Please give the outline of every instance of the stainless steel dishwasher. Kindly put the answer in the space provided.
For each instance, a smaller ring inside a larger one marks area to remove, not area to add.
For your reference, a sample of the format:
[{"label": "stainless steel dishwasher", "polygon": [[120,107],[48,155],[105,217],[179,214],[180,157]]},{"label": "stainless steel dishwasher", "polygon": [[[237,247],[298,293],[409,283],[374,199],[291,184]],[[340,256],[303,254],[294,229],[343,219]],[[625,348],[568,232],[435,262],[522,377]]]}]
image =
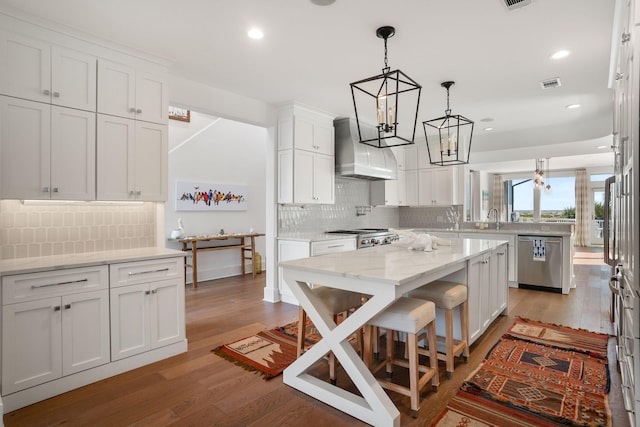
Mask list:
[{"label": "stainless steel dishwasher", "polygon": [[554,292],[562,292],[563,260],[562,237],[546,236],[518,235],[518,282],[520,288],[527,288],[548,290]]}]

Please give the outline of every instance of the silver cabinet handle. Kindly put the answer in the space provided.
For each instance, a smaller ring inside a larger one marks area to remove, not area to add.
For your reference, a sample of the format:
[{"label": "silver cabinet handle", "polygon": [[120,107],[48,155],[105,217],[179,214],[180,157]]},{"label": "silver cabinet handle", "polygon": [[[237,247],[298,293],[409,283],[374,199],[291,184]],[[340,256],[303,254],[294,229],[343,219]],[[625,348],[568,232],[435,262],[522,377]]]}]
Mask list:
[{"label": "silver cabinet handle", "polygon": [[48,187],[44,187],[43,190],[43,192],[50,192],[50,188]]},{"label": "silver cabinet handle", "polygon": [[55,311],[60,311],[61,309],[61,307],[59,306],[54,306],[53,309]]},{"label": "silver cabinet handle", "polygon": [[497,255],[502,256],[506,253],[503,252],[498,252]]},{"label": "silver cabinet handle", "polygon": [[336,248],[343,247],[346,245],[342,244],[340,245],[333,245],[327,247],[329,248]]},{"label": "silver cabinet handle", "polygon": [[138,196],[142,195],[141,194],[141,191],[139,190],[134,193]]},{"label": "silver cabinet handle", "polygon": [[31,287],[32,289],[36,289],[50,287],[62,285],[72,284],[79,283],[88,282],[87,278],[83,279],[71,281],[53,283],[41,285],[32,285]]},{"label": "silver cabinet handle", "polygon": [[128,275],[131,276],[139,275],[144,274],[159,272],[169,271],[171,269],[167,268],[163,268],[163,269],[152,270],[148,271],[136,272],[129,272]]},{"label": "silver cabinet handle", "polygon": [[45,89],[44,91],[43,89],[43,94],[48,96],[49,94],[50,96],[50,90]]},{"label": "silver cabinet handle", "polygon": [[150,292],[153,294],[157,294],[157,289],[154,289]]},{"label": "silver cabinet handle", "polygon": [[53,190],[54,193],[58,193],[59,192],[59,188],[58,187],[54,187]]},{"label": "silver cabinet handle", "polygon": [[65,304],[64,308],[68,310],[69,309],[71,308],[71,304]]},{"label": "silver cabinet handle", "polygon": [[53,97],[60,97],[60,93],[58,92],[53,92]]},{"label": "silver cabinet handle", "polygon": [[137,109],[135,112],[138,114],[141,114],[142,112],[142,110],[141,109]]},{"label": "silver cabinet handle", "polygon": [[621,40],[622,43],[626,43],[626,42],[630,41],[631,37],[631,34],[629,33],[622,33]]},{"label": "silver cabinet handle", "polygon": [[130,107],[129,110],[129,112],[134,113],[136,112],[136,109],[132,107]]},{"label": "silver cabinet handle", "polygon": [[145,295],[150,295],[150,291],[148,289],[146,292],[145,290]]}]

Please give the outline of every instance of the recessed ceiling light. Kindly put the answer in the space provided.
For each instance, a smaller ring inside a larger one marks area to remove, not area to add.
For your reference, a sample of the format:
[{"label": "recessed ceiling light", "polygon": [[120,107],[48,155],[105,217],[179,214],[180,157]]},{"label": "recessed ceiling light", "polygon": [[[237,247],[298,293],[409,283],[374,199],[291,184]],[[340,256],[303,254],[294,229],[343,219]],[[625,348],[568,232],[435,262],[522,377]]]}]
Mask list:
[{"label": "recessed ceiling light", "polygon": [[551,59],[561,59],[566,57],[570,55],[570,52],[566,50],[561,50],[556,52],[551,55]]},{"label": "recessed ceiling light", "polygon": [[252,39],[257,39],[255,40],[261,39],[264,37],[264,33],[258,28],[253,28],[248,31],[248,36]]},{"label": "recessed ceiling light", "polygon": [[576,109],[581,107],[581,105],[579,104],[571,104],[566,106],[567,109]]},{"label": "recessed ceiling light", "polygon": [[491,122],[495,119],[488,117],[487,118],[483,118],[479,121],[484,122]]},{"label": "recessed ceiling light", "polygon": [[598,146],[595,148],[600,149],[604,149],[608,147],[605,145],[600,145],[602,146]]},{"label": "recessed ceiling light", "polygon": [[494,129],[492,127],[488,127],[483,129],[486,131],[491,131]]}]

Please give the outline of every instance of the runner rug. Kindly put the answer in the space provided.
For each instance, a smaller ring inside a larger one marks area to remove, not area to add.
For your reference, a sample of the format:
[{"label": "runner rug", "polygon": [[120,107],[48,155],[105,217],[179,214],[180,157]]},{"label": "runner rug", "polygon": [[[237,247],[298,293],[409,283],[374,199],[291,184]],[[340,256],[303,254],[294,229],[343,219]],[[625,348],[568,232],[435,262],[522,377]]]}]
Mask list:
[{"label": "runner rug", "polygon": [[611,426],[611,418],[608,405],[609,377],[607,354],[608,335],[518,318],[506,334],[492,348],[481,365],[468,377],[454,397],[432,425],[439,427],[462,426]]},{"label": "runner rug", "polygon": [[[297,342],[298,322],[294,321],[283,326],[268,330],[262,331],[255,335],[215,348],[212,352],[248,370],[255,371],[261,373],[265,379],[270,379],[279,375],[297,358]],[[307,347],[312,345],[321,338],[313,324],[308,318],[306,327],[305,338]]]}]

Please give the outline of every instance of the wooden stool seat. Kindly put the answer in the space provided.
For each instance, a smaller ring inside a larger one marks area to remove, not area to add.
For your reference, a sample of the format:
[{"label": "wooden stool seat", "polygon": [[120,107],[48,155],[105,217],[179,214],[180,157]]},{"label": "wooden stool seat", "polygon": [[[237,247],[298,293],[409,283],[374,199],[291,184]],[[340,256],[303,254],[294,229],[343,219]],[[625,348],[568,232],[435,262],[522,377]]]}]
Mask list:
[{"label": "wooden stool seat", "polygon": [[[315,286],[312,290],[329,312],[333,314],[333,319],[337,324],[338,315],[342,313],[346,313],[353,308],[360,306],[362,302],[360,294],[339,289],[321,286]],[[306,321],[307,317],[306,313],[300,306],[299,310],[297,352],[297,358],[304,352],[305,348]],[[335,357],[331,351],[329,357],[330,380],[334,385],[336,381],[336,368]],[[362,337],[358,336],[358,345],[362,345]]]},{"label": "wooden stool seat", "polygon": [[[444,352],[438,352],[438,358],[446,362],[446,370],[448,379],[453,376],[454,368],[454,358],[462,353],[466,362],[468,361],[469,353],[469,348],[468,341],[469,337],[467,293],[467,285],[444,281],[435,281],[408,293],[410,297],[434,302],[436,307],[444,310],[445,314],[445,327],[444,348]],[[453,310],[459,306],[460,308],[460,340],[454,340],[454,327]],[[442,337],[438,337],[440,341]]]},{"label": "wooden stool seat", "polygon": [[[433,391],[437,390],[439,383],[437,361],[435,315],[435,306],[433,302],[413,298],[401,297],[381,313],[370,320],[368,324],[367,345],[365,361],[371,370],[371,355],[372,335],[375,327],[385,329],[387,334],[386,347],[386,358],[372,371],[375,373],[385,366],[388,380],[376,379],[382,387],[411,397],[411,408],[416,416],[419,408],[419,395],[422,388],[431,380]],[[420,333],[426,330],[431,350],[429,367],[419,364],[418,342]],[[407,333],[408,362],[403,358],[396,358],[394,348],[393,331]],[[409,380],[410,384],[408,388],[391,382],[391,378],[393,371],[393,365],[403,366],[409,369]]]}]

